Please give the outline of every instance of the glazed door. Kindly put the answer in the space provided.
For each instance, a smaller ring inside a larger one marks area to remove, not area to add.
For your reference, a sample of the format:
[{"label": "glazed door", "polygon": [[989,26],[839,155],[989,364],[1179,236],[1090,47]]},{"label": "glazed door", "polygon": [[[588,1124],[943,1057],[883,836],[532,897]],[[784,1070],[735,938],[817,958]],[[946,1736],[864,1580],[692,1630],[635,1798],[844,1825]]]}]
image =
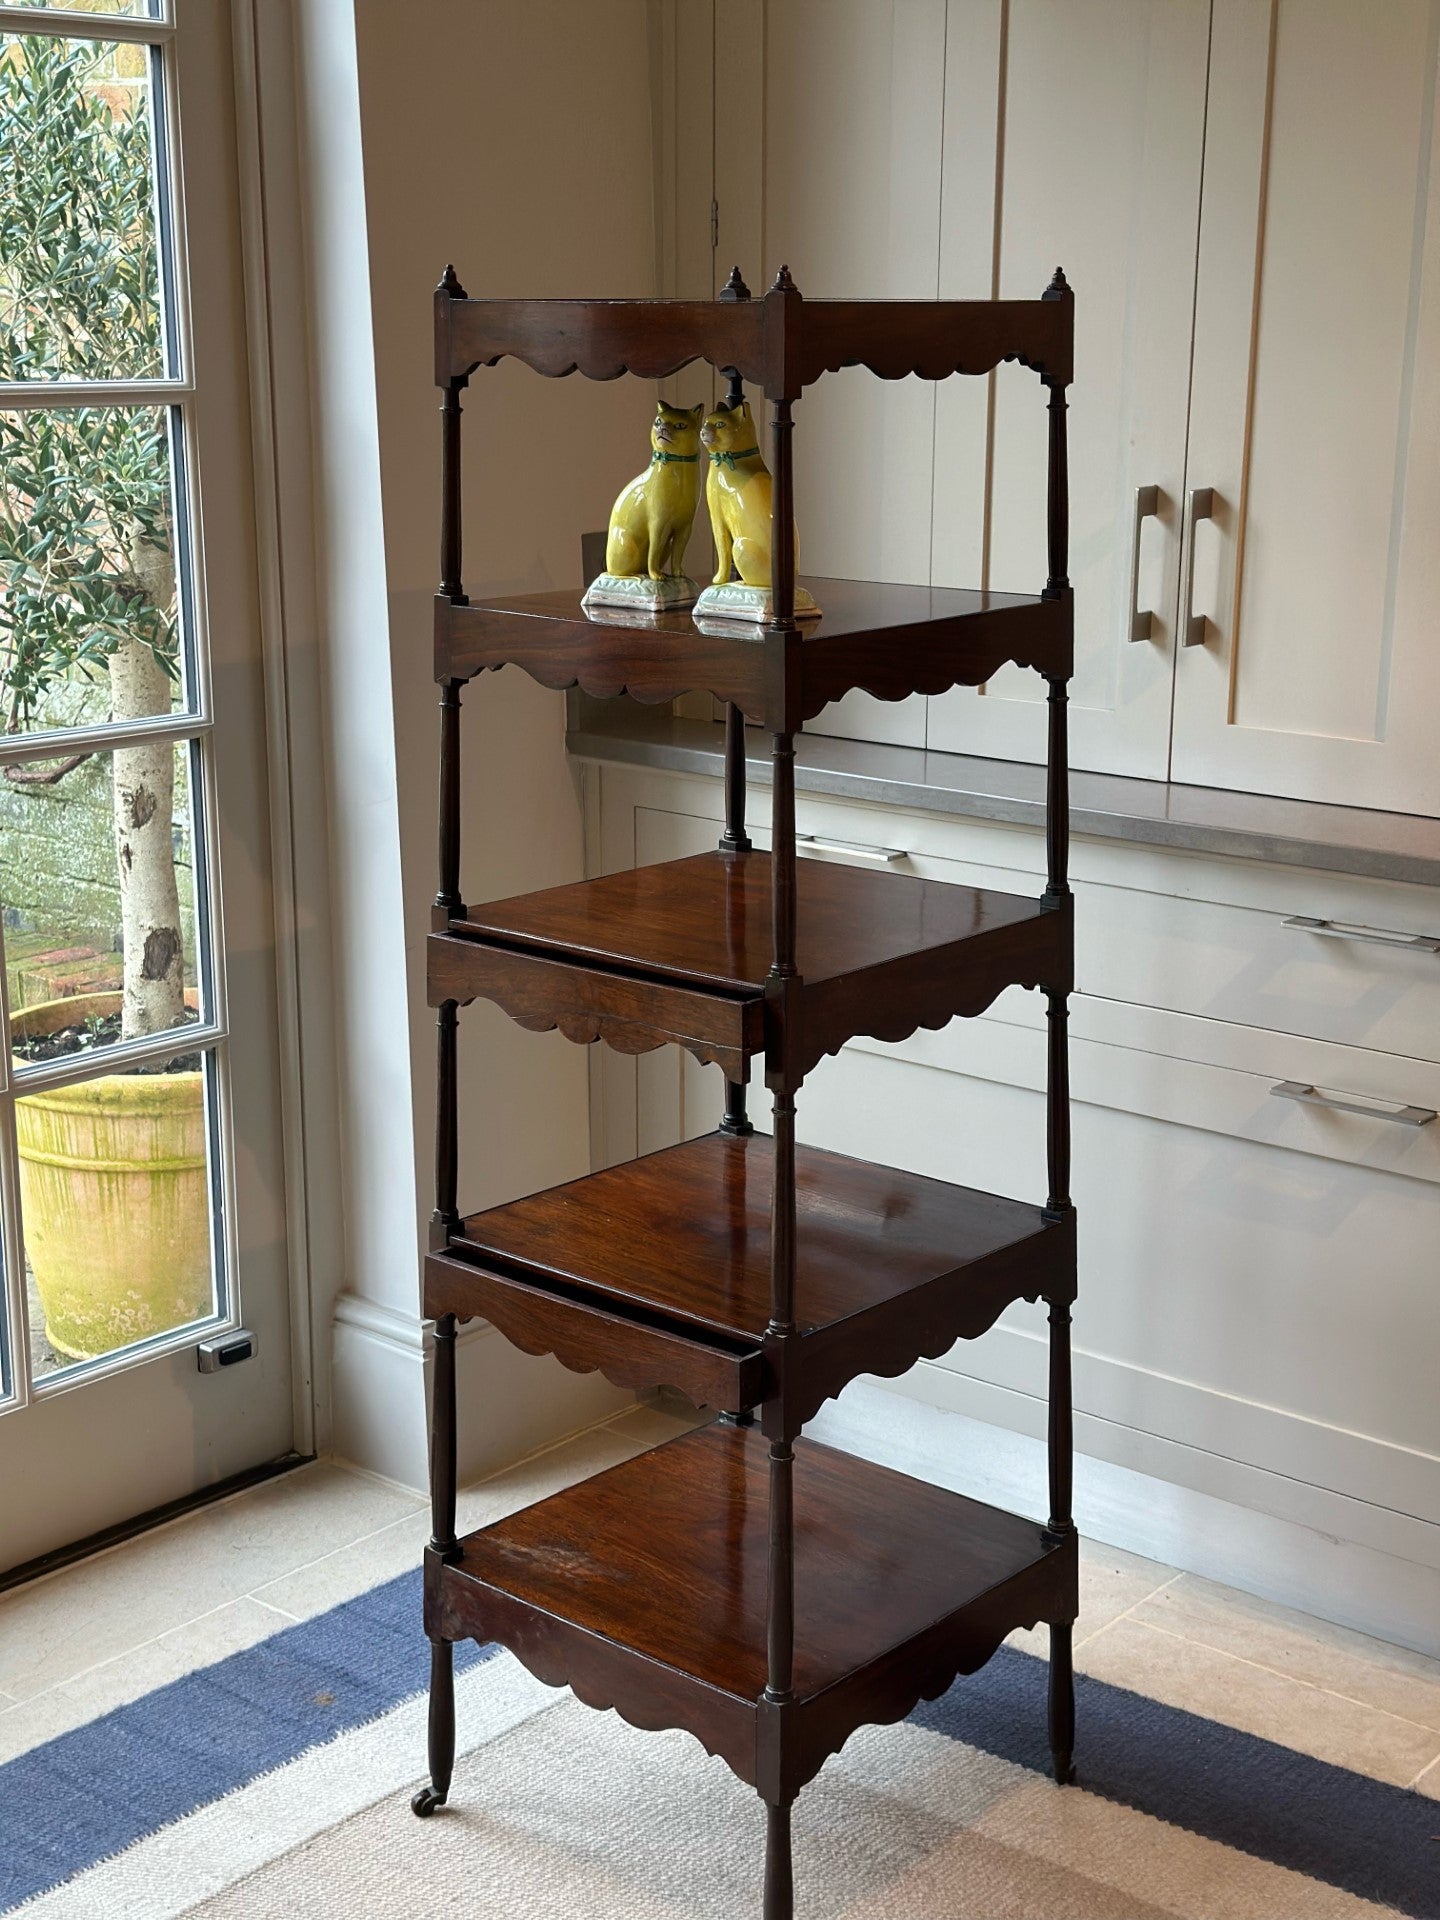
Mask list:
[{"label": "glazed door", "polygon": [[0,1569],[13,1567],[285,1453],[294,1442],[263,702],[254,544],[230,10],[218,0],[79,0],[63,9],[0,8],[0,630],[0,883],[4,1048],[0,1102],[4,1338],[0,1345]]}]

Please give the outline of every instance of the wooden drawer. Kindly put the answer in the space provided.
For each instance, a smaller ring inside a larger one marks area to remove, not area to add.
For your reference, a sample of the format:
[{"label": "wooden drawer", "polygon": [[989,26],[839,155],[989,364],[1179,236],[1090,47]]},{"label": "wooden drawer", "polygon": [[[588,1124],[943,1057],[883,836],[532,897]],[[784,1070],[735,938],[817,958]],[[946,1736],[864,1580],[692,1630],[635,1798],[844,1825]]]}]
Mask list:
[{"label": "wooden drawer", "polygon": [[1217,875],[1216,863],[1171,856],[1157,873],[1157,863],[1126,849],[1141,875],[1174,890],[1117,884],[1119,861],[1088,858],[1077,861],[1077,984],[1083,992],[1227,1022],[1295,1034],[1393,1054],[1440,1062],[1440,898],[1424,888],[1385,886],[1305,871],[1232,863]]}]

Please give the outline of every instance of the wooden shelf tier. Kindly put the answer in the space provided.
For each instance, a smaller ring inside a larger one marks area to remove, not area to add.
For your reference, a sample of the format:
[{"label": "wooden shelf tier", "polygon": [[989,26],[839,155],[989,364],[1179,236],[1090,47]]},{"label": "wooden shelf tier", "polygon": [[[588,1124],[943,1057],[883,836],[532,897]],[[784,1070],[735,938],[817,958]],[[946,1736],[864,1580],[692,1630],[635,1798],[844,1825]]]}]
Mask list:
[{"label": "wooden shelf tier", "polygon": [[687,300],[471,300],[448,278],[437,291],[436,380],[442,386],[512,356],[543,375],[611,380],[626,372],[647,380],[663,379],[699,359],[718,369],[734,368],[772,400],[795,399],[826,372],[861,364],[887,380],[915,375],[927,380],[988,373],[1003,361],[1018,361],[1058,387],[1070,384],[1073,371],[1073,303],[1069,287],[1058,272],[1044,296],[1029,300],[956,301],[806,300],[786,275],[760,299]]},{"label": "wooden shelf tier", "polygon": [[[601,1371],[619,1386],[677,1386],[698,1404],[745,1410],[781,1393],[767,1356],[773,1151],[768,1136],[717,1132],[467,1218],[426,1264],[426,1316],[485,1317],[516,1344],[533,1353],[552,1353],[574,1371]],[[1074,1219],[1050,1220],[1036,1207],[803,1145],[796,1152],[796,1333],[788,1343],[784,1387],[787,1416],[798,1425],[860,1373],[893,1376],[987,1330],[1006,1306],[1021,1298],[1072,1301],[1076,1293]]]},{"label": "wooden shelf tier", "polygon": [[468,680],[477,673],[514,663],[548,688],[576,687],[601,698],[625,693],[650,704],[698,690],[735,703],[752,721],[772,731],[792,732],[855,688],[889,701],[981,684],[1010,662],[1062,680],[1073,671],[1073,601],[1068,591],[1049,597],[810,577],[800,581],[823,611],[790,639],[798,661],[787,663],[785,635],[731,620],[696,623],[690,610],[651,615],[610,608],[585,614],[578,589],[458,605],[442,595],[435,603],[435,677],[439,682]]},{"label": "wooden shelf tier", "polygon": [[769,1448],[756,1431],[716,1423],[635,1458],[460,1541],[452,1557],[427,1563],[426,1628],[431,1635],[501,1642],[548,1685],[568,1684],[581,1700],[646,1729],[684,1728],[772,1801],[790,1798],[860,1725],[893,1722],[986,1661],[1009,1631],[1041,1621],[1069,1623],[1078,1611],[1075,1536],[1056,1540],[1039,1525],[803,1439],[794,1447],[795,1615],[794,1699],[781,1705],[765,1702]]},{"label": "wooden shelf tier", "polygon": [[[770,856],[756,851],[692,856],[440,915],[428,945],[429,1004],[490,999],[532,1031],[557,1028],[576,1041],[605,1040],[622,1051],[641,1052],[674,1041],[740,1082],[769,1041],[765,988],[772,955]],[[801,1075],[847,1040],[862,1034],[890,1042],[983,1011],[1010,984],[1067,992],[1073,975],[1073,914],[1069,896],[1053,902],[803,858],[797,864],[798,1013],[788,1028],[786,1071]]]}]

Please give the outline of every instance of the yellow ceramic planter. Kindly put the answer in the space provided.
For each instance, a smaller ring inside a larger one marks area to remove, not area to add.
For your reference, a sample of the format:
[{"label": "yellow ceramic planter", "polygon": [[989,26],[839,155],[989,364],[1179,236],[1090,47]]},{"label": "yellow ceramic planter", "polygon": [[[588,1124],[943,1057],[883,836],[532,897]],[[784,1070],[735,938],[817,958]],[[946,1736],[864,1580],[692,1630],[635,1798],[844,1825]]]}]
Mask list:
[{"label": "yellow ceramic planter", "polygon": [[[89,1359],[200,1318],[213,1309],[203,1075],[189,1074],[116,1074],[23,1097],[16,1104],[21,1193],[26,1248],[45,1316],[45,1335],[54,1349],[74,1359]],[[23,1010],[11,1018],[14,1033],[42,1034],[119,1008],[118,994],[82,995]]]}]

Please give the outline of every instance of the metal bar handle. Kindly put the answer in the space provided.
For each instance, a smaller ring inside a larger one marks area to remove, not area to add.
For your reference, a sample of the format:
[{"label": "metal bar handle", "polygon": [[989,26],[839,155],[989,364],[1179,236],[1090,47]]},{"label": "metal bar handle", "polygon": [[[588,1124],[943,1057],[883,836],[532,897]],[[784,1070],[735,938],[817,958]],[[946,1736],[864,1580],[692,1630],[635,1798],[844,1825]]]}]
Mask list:
[{"label": "metal bar handle", "polygon": [[1193,609],[1196,533],[1198,523],[1213,517],[1214,499],[1213,488],[1196,488],[1189,491],[1186,516],[1185,541],[1186,553],[1184,583],[1181,602],[1181,641],[1184,646],[1204,645],[1207,637],[1207,616],[1195,614]]},{"label": "metal bar handle", "polygon": [[1292,1081],[1281,1081],[1270,1088],[1271,1095],[1323,1108],[1332,1111],[1350,1113],[1419,1129],[1437,1119],[1436,1109],[1411,1106],[1391,1107],[1360,1102],[1321,1093],[1315,1087]]},{"label": "metal bar handle", "polygon": [[827,838],[808,833],[798,832],[794,835],[797,847],[805,847],[817,851],[842,854],[888,864],[906,859],[908,855],[905,850],[887,847],[875,847],[860,843]]},{"label": "metal bar handle", "polygon": [[1297,915],[1283,920],[1284,927],[1350,941],[1375,944],[1410,951],[1440,954],[1440,938],[1375,928],[1363,925]]},{"label": "metal bar handle", "polygon": [[1152,610],[1141,610],[1138,604],[1142,531],[1144,519],[1159,515],[1159,489],[1155,484],[1138,488],[1135,493],[1132,535],[1129,604],[1129,629],[1126,638],[1131,642],[1144,641],[1153,637],[1154,614]]}]

